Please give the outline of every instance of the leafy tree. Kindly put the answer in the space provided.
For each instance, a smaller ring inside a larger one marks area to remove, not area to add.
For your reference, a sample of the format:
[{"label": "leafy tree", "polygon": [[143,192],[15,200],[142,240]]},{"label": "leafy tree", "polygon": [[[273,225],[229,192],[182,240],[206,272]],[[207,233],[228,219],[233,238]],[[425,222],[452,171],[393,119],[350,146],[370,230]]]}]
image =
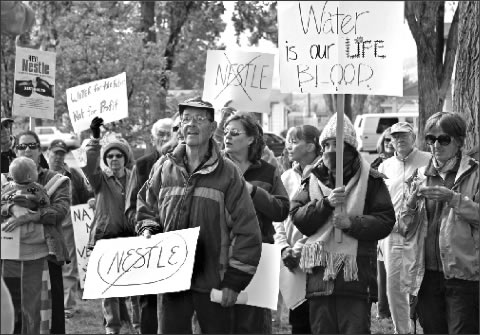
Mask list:
[{"label": "leafy tree", "polygon": [[405,1],[405,15],[409,26],[417,46],[418,88],[419,86],[419,133],[417,137],[417,143],[420,148],[425,149],[424,136],[424,127],[427,119],[436,112],[441,111],[443,107],[448,88],[450,84],[454,63],[458,40],[458,32],[459,12],[457,7],[448,34],[446,45],[444,43],[444,28],[445,2],[429,1]]}]

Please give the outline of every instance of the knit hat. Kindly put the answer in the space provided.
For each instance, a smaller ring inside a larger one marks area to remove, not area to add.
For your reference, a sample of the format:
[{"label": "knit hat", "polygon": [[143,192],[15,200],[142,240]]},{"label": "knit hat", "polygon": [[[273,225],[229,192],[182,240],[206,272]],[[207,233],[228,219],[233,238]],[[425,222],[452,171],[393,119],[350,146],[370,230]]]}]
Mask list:
[{"label": "knit hat", "polygon": [[102,154],[104,165],[108,166],[106,159],[107,153],[112,149],[117,149],[123,153],[125,160],[125,165],[126,167],[129,161],[129,149],[127,144],[122,141],[118,139],[113,139],[106,143],[102,149],[103,151],[103,156]]},{"label": "knit hat", "polygon": [[[320,136],[319,141],[321,146],[324,146],[325,141],[336,138],[337,114],[334,114],[329,120],[323,130]],[[344,142],[350,145],[356,149],[358,144],[356,137],[356,133],[353,125],[349,118],[344,114],[344,126],[343,128],[344,132],[343,136],[344,138]]]}]

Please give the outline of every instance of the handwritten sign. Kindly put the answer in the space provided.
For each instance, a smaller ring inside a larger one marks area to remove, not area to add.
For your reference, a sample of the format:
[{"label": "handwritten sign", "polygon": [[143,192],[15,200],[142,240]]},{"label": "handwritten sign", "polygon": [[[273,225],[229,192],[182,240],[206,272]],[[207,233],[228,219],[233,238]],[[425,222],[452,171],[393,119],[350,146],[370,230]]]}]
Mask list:
[{"label": "handwritten sign", "polygon": [[[277,245],[263,243],[261,258],[255,274],[248,286],[239,294],[236,304],[243,304],[276,310],[277,309],[279,286],[280,265],[281,259],[279,246]],[[212,289],[210,296],[211,301],[220,303],[222,299],[222,291]]]},{"label": "handwritten sign", "polygon": [[79,133],[83,130],[89,129],[90,124],[92,119],[96,116],[103,118],[105,124],[128,117],[128,106],[127,91],[126,74],[125,72],[113,77],[100,80],[77,86],[66,90],[67,102],[70,117],[75,133]]},{"label": "handwritten sign", "polygon": [[13,105],[12,114],[16,116],[23,116],[50,119],[54,119],[55,74],[56,68],[56,53],[36,49],[17,47],[15,61],[15,73],[14,75],[15,85],[13,97]]},{"label": "handwritten sign", "polygon": [[87,249],[88,240],[94,215],[93,210],[86,204],[71,206],[71,218],[74,231],[74,237],[75,241],[77,262],[80,281],[81,288],[84,288],[88,262],[91,251]]},{"label": "handwritten sign", "polygon": [[273,75],[274,55],[265,53],[218,50],[208,50],[203,95],[202,99],[213,104],[215,108],[222,108],[228,100],[233,100],[232,106],[242,111],[257,112],[266,112],[270,110],[269,106]]},{"label": "handwritten sign", "polygon": [[350,1],[283,1],[278,3],[279,39],[279,54],[281,85],[281,92],[333,94],[403,95],[403,79],[402,34],[404,15],[404,2],[392,1],[386,2]]},{"label": "handwritten sign", "polygon": [[83,299],[92,299],[112,297],[120,297],[181,291],[190,289],[196,246],[200,227],[153,235],[149,240],[144,236],[99,240],[90,256],[84,290]]},{"label": "handwritten sign", "polygon": [[5,259],[18,260],[20,257],[20,228],[14,230],[11,232],[5,232],[1,229],[1,259]]}]

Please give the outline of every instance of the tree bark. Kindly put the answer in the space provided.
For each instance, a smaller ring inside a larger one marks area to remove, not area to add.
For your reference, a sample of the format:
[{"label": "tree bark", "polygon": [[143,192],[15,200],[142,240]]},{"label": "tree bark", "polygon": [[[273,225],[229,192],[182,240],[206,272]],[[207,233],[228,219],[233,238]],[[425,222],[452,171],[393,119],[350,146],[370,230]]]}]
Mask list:
[{"label": "tree bark", "polygon": [[459,113],[464,117],[467,124],[467,135],[465,141],[464,149],[466,152],[476,149],[478,156],[479,136],[479,131],[478,127],[480,108],[480,67],[479,26],[478,19],[480,16],[480,3],[475,1],[461,1],[458,6],[459,14],[462,19],[459,24],[458,33],[458,40],[459,44],[458,48],[454,86],[453,105],[453,111]]},{"label": "tree bark", "polygon": [[446,45],[444,49],[444,40],[443,27],[445,6],[444,2],[426,1],[405,1],[405,15],[409,26],[417,46],[418,85],[419,89],[419,132],[417,138],[417,145],[421,150],[426,150],[426,146],[424,142],[424,127],[427,119],[436,112],[442,111],[448,87],[450,83],[453,70],[454,56],[457,48],[458,40],[457,32],[459,19],[458,8],[456,10],[450,28]]},{"label": "tree bark", "polygon": [[156,35],[154,30],[151,29],[154,27],[155,21],[155,2],[149,1],[141,1],[141,8],[142,22],[141,31],[147,33],[144,39],[144,43],[152,42],[155,43],[156,41]]}]

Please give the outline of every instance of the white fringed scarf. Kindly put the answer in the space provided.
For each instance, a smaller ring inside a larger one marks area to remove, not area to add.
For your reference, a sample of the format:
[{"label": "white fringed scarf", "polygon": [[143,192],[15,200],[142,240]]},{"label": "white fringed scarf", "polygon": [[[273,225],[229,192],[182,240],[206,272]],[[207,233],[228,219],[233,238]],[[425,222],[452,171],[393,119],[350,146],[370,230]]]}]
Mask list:
[{"label": "white fringed scarf", "polygon": [[[336,242],[334,237],[333,214],[332,214],[325,225],[318,229],[316,233],[308,238],[303,247],[301,255],[300,264],[301,269],[307,273],[311,273],[314,267],[321,266],[325,268],[323,281],[335,279],[342,265],[344,265],[344,280],[349,281],[358,280],[358,271],[356,259],[358,243],[358,240],[346,234],[342,234],[342,243]],[[366,196],[370,166],[363,157],[360,156],[361,163],[361,167],[351,179],[346,186],[346,211],[348,216],[362,215],[363,213]],[[310,199],[320,199],[330,194],[331,189],[322,184],[313,174],[310,174],[309,189]]]}]

